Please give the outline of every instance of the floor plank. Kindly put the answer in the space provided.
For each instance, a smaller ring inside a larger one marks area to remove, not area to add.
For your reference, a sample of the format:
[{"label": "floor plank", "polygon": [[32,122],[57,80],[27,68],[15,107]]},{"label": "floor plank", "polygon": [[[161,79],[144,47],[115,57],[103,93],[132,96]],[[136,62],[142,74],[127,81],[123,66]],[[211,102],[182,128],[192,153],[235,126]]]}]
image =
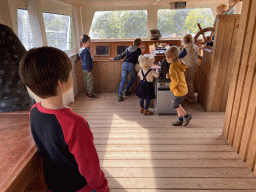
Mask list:
[{"label": "floor plank", "polygon": [[[124,102],[116,102],[116,94],[99,94],[100,99],[96,100],[88,100],[83,94],[76,98],[76,102],[69,104],[72,109],[87,120],[94,135],[94,141],[99,157],[102,169],[105,173],[108,180],[112,192],[188,192],[208,192],[212,191],[217,192],[256,192],[256,178],[239,156],[227,142],[222,135],[225,114],[221,112],[215,113],[209,112],[205,112],[202,107],[197,104],[184,104],[184,108],[192,114],[193,118],[187,127],[174,127],[170,124],[177,119],[177,115],[161,115],[145,116],[139,113],[139,100],[134,96],[126,97]],[[149,109],[154,112],[153,108]]]}]

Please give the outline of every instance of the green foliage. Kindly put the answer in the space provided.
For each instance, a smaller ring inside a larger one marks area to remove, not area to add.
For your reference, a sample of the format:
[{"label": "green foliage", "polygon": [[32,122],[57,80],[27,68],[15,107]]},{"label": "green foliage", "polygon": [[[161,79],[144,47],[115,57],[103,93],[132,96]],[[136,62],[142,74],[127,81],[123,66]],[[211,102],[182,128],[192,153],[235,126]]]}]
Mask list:
[{"label": "green foliage", "polygon": [[208,9],[196,9],[189,12],[185,21],[185,24],[183,26],[183,30],[188,30],[189,32],[194,34],[198,32],[199,30],[197,24],[198,23],[200,24],[202,28],[204,28],[209,27],[213,25],[213,17],[210,13]]},{"label": "green foliage", "polygon": [[[90,32],[91,38],[102,39],[113,39],[115,38],[120,39],[142,37],[146,37],[148,29],[147,28],[147,12],[144,10],[134,10],[132,11],[110,11],[96,12],[93,20],[92,25]],[[199,30],[196,23],[200,23],[203,28],[207,27],[212,26],[213,20],[213,15],[211,9],[187,9],[175,10],[163,9],[158,11],[157,21],[158,25],[157,26],[161,33],[163,37],[170,37],[174,34],[181,35],[188,33],[196,34]]]},{"label": "green foliage", "polygon": [[95,13],[95,17],[93,21],[90,33],[91,38],[102,39],[111,39],[115,38],[120,39],[128,38],[145,37],[147,36],[147,12],[145,11],[140,11],[135,10],[131,11],[115,11],[97,12]]},{"label": "green foliage", "polygon": [[163,37],[168,37],[172,36],[173,33],[177,33],[178,34],[181,32],[187,15],[190,10],[189,9],[175,10],[174,10],[163,9],[158,11],[158,19],[157,17],[158,28],[160,31]]},{"label": "green foliage", "polygon": [[[45,27],[48,45],[51,46],[58,48],[64,51],[65,50],[74,48],[73,47],[73,32],[71,18],[70,16],[62,15],[47,13],[43,13]],[[70,44],[70,46],[68,45],[66,44]]]}]

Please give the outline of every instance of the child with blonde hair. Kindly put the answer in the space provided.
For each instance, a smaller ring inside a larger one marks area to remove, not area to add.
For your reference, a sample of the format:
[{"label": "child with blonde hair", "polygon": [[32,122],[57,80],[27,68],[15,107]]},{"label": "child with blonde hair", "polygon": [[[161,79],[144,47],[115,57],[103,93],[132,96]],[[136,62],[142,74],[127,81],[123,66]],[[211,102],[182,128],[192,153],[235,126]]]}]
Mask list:
[{"label": "child with blonde hair", "polygon": [[187,83],[186,82],[184,73],[186,70],[186,65],[179,61],[179,51],[177,47],[175,46],[171,46],[173,47],[168,48],[166,52],[165,53],[167,62],[170,63],[169,73],[165,75],[167,79],[171,78],[170,89],[174,95],[172,101],[172,107],[177,111],[178,115],[178,119],[176,122],[172,123],[174,126],[179,126],[183,125],[184,126],[188,125],[190,120],[193,119],[191,115],[187,113],[181,105],[182,98],[188,93]]},{"label": "child with blonde hair", "polygon": [[153,84],[154,77],[159,77],[160,75],[158,71],[151,70],[152,64],[154,62],[154,58],[152,55],[146,54],[144,55],[142,56],[141,54],[139,57],[139,63],[141,68],[139,71],[138,76],[140,77],[140,81],[136,92],[136,97],[137,95],[139,99],[140,97],[140,108],[141,106],[140,112],[144,114],[145,115],[151,115],[154,113],[153,112],[148,110],[150,102],[150,100],[155,99],[155,93],[154,89]]},{"label": "child with blonde hair", "polygon": [[190,34],[186,34],[183,39],[183,43],[184,47],[180,54],[179,53],[179,58],[181,58],[182,62],[187,66],[186,75],[186,80],[188,88],[188,94],[186,98],[188,101],[189,102],[193,103],[197,101],[196,100],[194,93],[194,86],[193,88],[194,77],[197,71],[198,63],[198,50],[199,50],[198,46],[194,44],[192,35]]}]

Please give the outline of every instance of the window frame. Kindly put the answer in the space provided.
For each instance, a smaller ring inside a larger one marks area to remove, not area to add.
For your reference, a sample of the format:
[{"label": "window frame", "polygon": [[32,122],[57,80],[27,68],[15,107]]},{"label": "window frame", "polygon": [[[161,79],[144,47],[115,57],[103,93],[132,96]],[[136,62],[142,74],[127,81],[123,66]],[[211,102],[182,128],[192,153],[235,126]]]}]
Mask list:
[{"label": "window frame", "polygon": [[[27,51],[31,49],[36,47],[35,44],[32,30],[32,26],[31,26],[29,17],[29,13],[28,9],[18,7],[16,10],[17,18],[17,35],[20,40],[25,48],[26,48]],[[27,11],[28,15],[28,19],[31,32],[32,35],[33,47],[29,49],[27,49],[21,40],[19,36],[19,20],[18,22],[19,16],[18,11],[20,10]]]},{"label": "window frame", "polygon": [[[42,11],[42,15],[43,17],[44,13],[57,15],[65,16],[69,16],[71,21],[70,20],[71,24],[70,27],[71,33],[70,31],[71,36],[71,40],[73,36],[73,41],[71,43],[73,47],[73,48],[65,50],[61,50],[64,51],[69,57],[73,55],[74,55],[76,43],[75,42],[75,33],[74,35],[75,28],[73,19],[72,14],[70,15],[62,14],[54,12],[54,13],[52,12]],[[47,38],[46,27],[44,21],[44,17],[43,19],[43,23],[44,23],[46,38],[47,44],[49,47]]]}]

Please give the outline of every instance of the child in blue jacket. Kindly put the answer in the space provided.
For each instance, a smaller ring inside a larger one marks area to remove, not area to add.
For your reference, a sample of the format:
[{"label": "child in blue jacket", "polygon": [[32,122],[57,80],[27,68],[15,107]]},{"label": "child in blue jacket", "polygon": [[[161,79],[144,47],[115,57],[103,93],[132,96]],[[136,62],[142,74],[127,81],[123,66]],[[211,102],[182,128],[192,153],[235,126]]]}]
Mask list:
[{"label": "child in blue jacket", "polygon": [[81,57],[82,67],[83,76],[84,78],[85,92],[89,99],[90,99],[99,98],[92,93],[93,88],[93,85],[94,83],[92,70],[93,68],[93,63],[89,48],[90,48],[91,39],[90,38],[88,35],[83,35],[81,38],[82,47],[80,48],[79,55]]},{"label": "child in blue jacket", "polygon": [[[128,48],[125,52],[119,55],[114,58],[110,58],[110,60],[120,60],[124,58],[122,68],[122,76],[121,81],[119,87],[118,95],[117,100],[119,101],[123,101],[123,95],[127,96],[132,94],[129,91],[129,90],[132,86],[136,80],[137,76],[136,73],[135,66],[138,62],[138,58],[142,53],[140,47],[142,43],[142,41],[140,38],[136,38],[133,42],[133,45]],[[123,90],[129,73],[131,77],[131,78],[126,87],[125,88],[124,92]]]}]

